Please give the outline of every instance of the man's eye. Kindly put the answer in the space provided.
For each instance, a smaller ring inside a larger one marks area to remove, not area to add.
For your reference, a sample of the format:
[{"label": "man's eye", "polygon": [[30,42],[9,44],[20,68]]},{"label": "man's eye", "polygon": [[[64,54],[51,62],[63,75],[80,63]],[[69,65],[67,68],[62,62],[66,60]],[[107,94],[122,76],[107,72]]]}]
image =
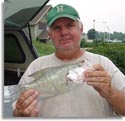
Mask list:
[{"label": "man's eye", "polygon": [[60,29],[60,27],[57,26],[52,28],[54,29],[52,30],[56,31]]},{"label": "man's eye", "polygon": [[71,24],[67,24],[67,27],[73,27],[75,25]]}]

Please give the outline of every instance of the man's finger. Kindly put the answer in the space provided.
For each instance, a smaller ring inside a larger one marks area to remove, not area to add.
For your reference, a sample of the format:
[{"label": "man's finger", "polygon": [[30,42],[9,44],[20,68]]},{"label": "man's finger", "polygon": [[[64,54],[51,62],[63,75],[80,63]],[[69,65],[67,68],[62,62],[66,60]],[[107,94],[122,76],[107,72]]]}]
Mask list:
[{"label": "man's finger", "polygon": [[24,109],[22,113],[24,113],[22,114],[26,116],[31,115],[31,113],[34,109],[35,111],[35,108],[38,102],[36,101],[38,100],[34,100],[25,110]]},{"label": "man's finger", "polygon": [[35,92],[30,96],[26,99],[22,105],[23,108],[25,108],[29,106],[37,97],[39,94],[37,91]]},{"label": "man's finger", "polygon": [[97,64],[93,65],[93,68],[97,71],[104,71],[104,69],[101,65]]}]

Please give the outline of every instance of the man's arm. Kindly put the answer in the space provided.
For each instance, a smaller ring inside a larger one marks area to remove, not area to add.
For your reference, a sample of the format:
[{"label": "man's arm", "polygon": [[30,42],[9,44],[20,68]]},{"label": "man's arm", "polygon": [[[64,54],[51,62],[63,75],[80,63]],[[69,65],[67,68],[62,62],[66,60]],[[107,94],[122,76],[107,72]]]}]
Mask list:
[{"label": "man's arm", "polygon": [[112,89],[112,92],[110,96],[106,97],[107,100],[118,114],[125,115],[125,89],[121,90],[116,89]]},{"label": "man's arm", "polygon": [[85,75],[85,80],[87,83],[88,84],[94,87],[99,93],[99,94],[107,100],[114,110],[115,112],[121,115],[125,115],[125,89],[121,90],[119,90],[111,86],[111,79],[110,75],[106,72],[102,66],[98,65],[94,65],[94,70],[88,70],[86,71],[84,77]]}]

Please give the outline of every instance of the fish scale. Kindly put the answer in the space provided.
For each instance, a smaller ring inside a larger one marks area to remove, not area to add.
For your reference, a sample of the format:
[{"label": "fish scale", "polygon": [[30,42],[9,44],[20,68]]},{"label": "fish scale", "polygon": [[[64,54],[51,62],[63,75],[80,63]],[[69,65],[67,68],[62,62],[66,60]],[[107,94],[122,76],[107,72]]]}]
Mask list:
[{"label": "fish scale", "polygon": [[76,68],[81,67],[83,66],[83,62],[78,62],[78,63],[63,65],[55,67],[46,68],[38,71],[30,75],[34,80],[30,83],[23,85],[21,85],[21,92],[26,91],[28,89],[34,89],[39,91],[40,93],[40,97],[45,98],[46,98],[56,95],[62,94],[73,89],[75,87],[79,86],[79,84],[77,84],[72,81],[67,79],[67,77],[66,77],[69,71]]}]

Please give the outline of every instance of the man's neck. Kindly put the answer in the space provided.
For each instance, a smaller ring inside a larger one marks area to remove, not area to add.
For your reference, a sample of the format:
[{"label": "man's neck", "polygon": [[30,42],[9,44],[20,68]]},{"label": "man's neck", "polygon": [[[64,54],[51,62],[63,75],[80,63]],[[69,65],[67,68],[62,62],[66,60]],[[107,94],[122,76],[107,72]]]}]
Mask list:
[{"label": "man's neck", "polygon": [[75,51],[77,50],[73,51],[68,51],[64,52],[64,50],[61,54],[61,52],[55,52],[56,57],[62,60],[66,61],[76,59],[82,56],[84,52],[82,49],[78,49],[80,50]]}]

